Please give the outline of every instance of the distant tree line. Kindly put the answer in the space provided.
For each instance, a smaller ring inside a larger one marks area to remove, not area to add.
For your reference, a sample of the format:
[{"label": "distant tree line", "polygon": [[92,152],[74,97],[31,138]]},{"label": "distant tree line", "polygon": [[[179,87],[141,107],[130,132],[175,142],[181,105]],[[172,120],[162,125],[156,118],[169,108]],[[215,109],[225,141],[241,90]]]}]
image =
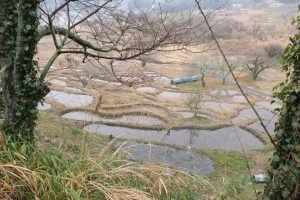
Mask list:
[{"label": "distant tree line", "polygon": [[[262,1],[260,0],[209,0],[203,0],[202,2],[203,8],[209,10],[213,10],[223,8],[230,7],[234,4],[241,4],[244,6],[252,6],[257,3],[262,3]],[[182,11],[194,9],[194,3],[193,1],[179,0],[158,0],[161,4],[163,10],[176,11]],[[145,8],[150,7],[153,2],[154,1],[148,0],[130,0],[132,1],[128,1],[131,7],[141,8]]]}]

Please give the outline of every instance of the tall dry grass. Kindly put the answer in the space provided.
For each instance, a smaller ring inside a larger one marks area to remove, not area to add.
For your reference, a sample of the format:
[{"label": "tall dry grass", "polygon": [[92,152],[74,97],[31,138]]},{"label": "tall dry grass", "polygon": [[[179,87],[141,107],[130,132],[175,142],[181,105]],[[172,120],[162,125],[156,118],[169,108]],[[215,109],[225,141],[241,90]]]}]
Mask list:
[{"label": "tall dry grass", "polygon": [[119,155],[120,148],[112,153],[110,149],[111,143],[99,153],[95,159],[87,156],[83,159],[79,159],[68,160],[63,153],[56,149],[52,149],[45,151],[40,151],[34,146],[25,142],[20,143],[9,141],[11,139],[5,139],[0,151],[0,199],[52,199],[72,199],[76,200],[85,199],[131,200],[170,199],[198,199],[200,193],[203,195],[210,187],[208,182],[196,175],[190,175],[184,172],[174,170],[158,165],[143,164],[121,159]]}]

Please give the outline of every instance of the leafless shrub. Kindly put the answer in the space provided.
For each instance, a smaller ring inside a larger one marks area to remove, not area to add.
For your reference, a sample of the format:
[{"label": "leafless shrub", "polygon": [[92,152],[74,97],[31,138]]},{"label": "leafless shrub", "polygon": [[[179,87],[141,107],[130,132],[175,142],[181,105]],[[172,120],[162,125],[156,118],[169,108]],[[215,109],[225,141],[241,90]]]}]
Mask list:
[{"label": "leafless shrub", "polygon": [[250,63],[246,64],[247,69],[251,72],[252,81],[253,80],[257,80],[259,74],[263,71],[268,68],[270,68],[270,65],[266,65],[266,63],[259,57],[257,56],[251,60],[250,59]]},{"label": "leafless shrub", "polygon": [[189,95],[186,100],[185,103],[186,105],[192,113],[193,113],[194,117],[198,117],[199,102],[200,103],[202,99],[201,89],[200,91],[199,89],[194,91],[194,94]]},{"label": "leafless shrub", "polygon": [[264,49],[267,54],[269,58],[273,59],[275,58],[283,52],[283,47],[281,45],[277,44],[269,44],[271,45],[267,45]]},{"label": "leafless shrub", "polygon": [[228,19],[226,19],[222,20],[222,23],[219,23],[214,26],[214,31],[216,35],[217,38],[228,39],[241,38],[247,34],[247,30],[246,26],[242,23],[230,18]]},{"label": "leafless shrub", "polygon": [[[112,76],[116,74],[114,71],[114,66],[110,65],[111,61],[119,60],[122,61],[139,58],[142,55],[146,55],[158,51],[169,51],[186,50],[187,45],[199,44],[208,30],[200,27],[203,25],[202,21],[196,20],[197,16],[187,12],[179,14],[163,12],[159,6],[138,10],[130,11],[126,11],[120,7],[122,0],[90,0],[86,1],[58,0],[50,4],[47,2],[42,3],[39,9],[44,26],[40,28],[41,38],[47,35],[51,35],[57,51],[52,55],[57,56],[64,54],[70,54],[77,55],[81,57],[82,62],[89,62],[94,66],[98,66],[99,70],[103,70],[110,71]],[[55,59],[49,61],[42,72],[42,76],[46,75],[52,63]]]}]

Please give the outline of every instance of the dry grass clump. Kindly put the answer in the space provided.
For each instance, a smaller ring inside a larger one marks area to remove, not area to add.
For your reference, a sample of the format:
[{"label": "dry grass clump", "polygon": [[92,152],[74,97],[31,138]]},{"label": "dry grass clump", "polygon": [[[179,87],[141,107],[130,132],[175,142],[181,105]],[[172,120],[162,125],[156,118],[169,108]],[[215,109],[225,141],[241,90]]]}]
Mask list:
[{"label": "dry grass clump", "polygon": [[40,151],[30,144],[23,143],[10,142],[6,139],[5,144],[0,152],[0,199],[72,199],[76,200],[83,199],[133,200],[162,199],[198,199],[198,193],[205,192],[209,185],[205,180],[199,177],[163,167],[164,166],[143,164],[122,159],[118,157],[119,149],[115,152],[111,152],[109,146],[105,148],[96,158],[79,158],[72,160],[67,160],[61,152],[55,149],[51,149],[46,151]]}]

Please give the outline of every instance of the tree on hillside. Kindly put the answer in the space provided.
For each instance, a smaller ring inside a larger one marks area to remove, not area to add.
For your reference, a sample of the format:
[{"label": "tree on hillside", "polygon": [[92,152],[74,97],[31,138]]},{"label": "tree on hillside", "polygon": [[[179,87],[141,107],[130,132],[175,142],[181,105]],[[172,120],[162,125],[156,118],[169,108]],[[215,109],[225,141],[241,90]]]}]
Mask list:
[{"label": "tree on hillside", "polygon": [[193,91],[193,94],[190,94],[187,98],[185,102],[186,105],[193,114],[194,117],[198,117],[198,110],[200,109],[199,104],[201,103],[202,99],[202,93],[201,89],[198,88]]},{"label": "tree on hillside", "polygon": [[270,68],[270,66],[265,64],[263,60],[260,57],[256,56],[255,58],[250,61],[250,63],[246,64],[246,68],[250,71],[252,79],[252,80],[256,80],[257,79],[259,74],[265,70],[265,69]]},{"label": "tree on hillside", "polygon": [[201,84],[203,88],[206,87],[206,82],[207,70],[208,66],[206,65],[201,65],[200,68],[200,72],[199,70],[200,74]]},{"label": "tree on hillside", "polygon": [[[191,37],[186,37],[195,27],[199,28],[199,23],[195,23],[190,15],[175,18],[165,13],[151,9],[133,12],[126,12],[118,8],[122,0],[67,0],[47,1],[33,0],[0,0],[0,66],[3,73],[1,80],[2,97],[4,114],[3,128],[8,135],[13,136],[19,135],[31,142],[34,138],[33,132],[37,116],[37,105],[49,91],[45,78],[55,60],[63,54],[71,54],[80,55],[83,62],[92,62],[100,65],[103,61],[122,60],[132,59],[155,50],[163,50],[172,45],[172,50],[178,49],[191,41]],[[47,35],[51,35],[55,50],[45,66],[39,66],[38,62],[34,59],[37,49],[38,42]]]},{"label": "tree on hillside", "polygon": [[213,28],[215,29],[213,29],[217,38],[228,39],[232,39],[241,38],[245,36],[246,33],[247,35],[247,27],[242,23],[236,20],[230,18],[226,19],[226,18],[222,20],[222,23],[217,23]]},{"label": "tree on hillside", "polygon": [[277,44],[269,44],[271,45],[267,45],[264,49],[267,54],[269,58],[273,59],[275,58],[283,52],[283,47],[281,45]]},{"label": "tree on hillside", "polygon": [[262,40],[263,38],[263,33],[261,25],[257,23],[259,22],[255,21],[251,24],[250,28],[252,33],[253,38],[255,39]]},{"label": "tree on hillside", "polygon": [[208,75],[209,69],[210,71],[209,66],[205,60],[206,58],[202,56],[199,60],[200,60],[200,61],[192,65],[192,69],[191,73],[193,73],[190,75],[195,75],[195,74],[200,78],[201,84],[201,85],[203,88],[206,87],[206,79]]},{"label": "tree on hillside", "polygon": [[[230,72],[228,68],[224,62],[224,61],[219,59],[217,64],[219,69],[218,68],[220,78],[222,79],[222,84],[225,85],[226,83],[226,79],[230,76]],[[235,64],[231,65],[231,68],[234,70],[240,66],[240,60],[238,60]]]}]

